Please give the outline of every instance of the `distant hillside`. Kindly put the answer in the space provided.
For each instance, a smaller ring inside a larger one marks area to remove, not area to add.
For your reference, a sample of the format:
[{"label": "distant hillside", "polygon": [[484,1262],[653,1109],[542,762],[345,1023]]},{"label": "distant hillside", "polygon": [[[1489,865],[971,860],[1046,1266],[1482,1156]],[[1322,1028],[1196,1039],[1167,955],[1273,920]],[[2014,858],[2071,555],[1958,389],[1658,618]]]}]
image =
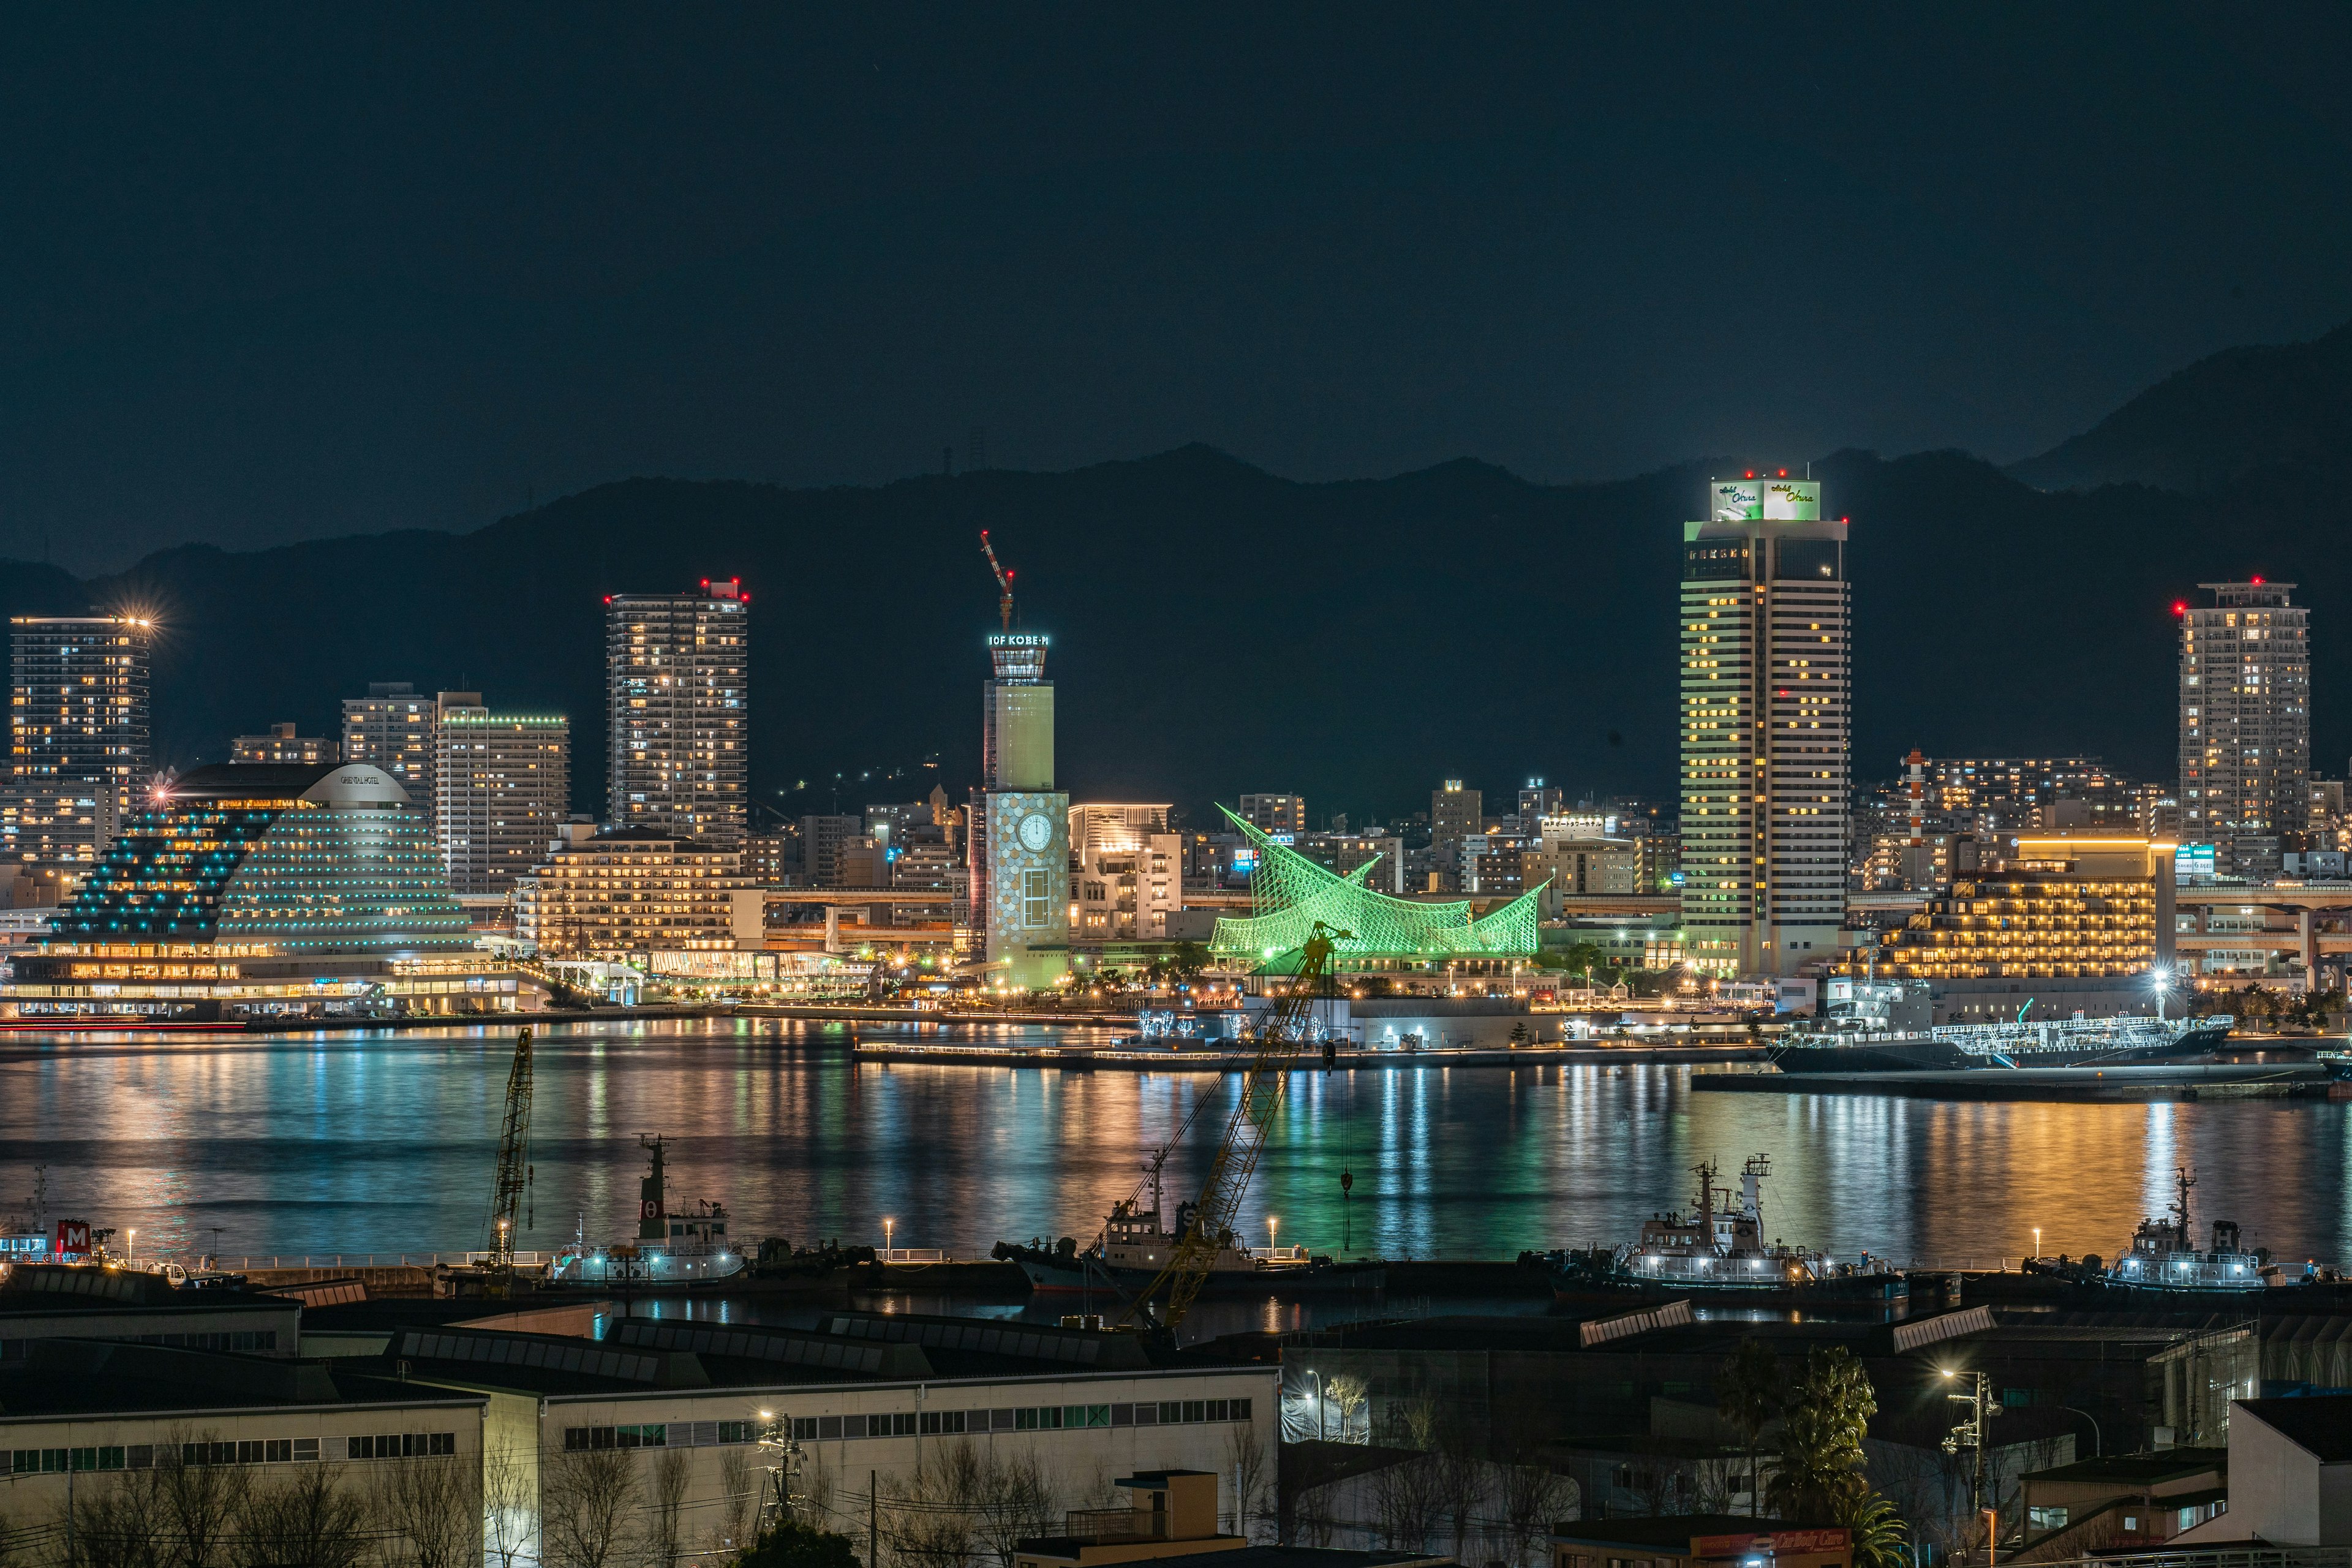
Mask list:
[{"label": "distant hillside", "polygon": [[2132,399],[2089,431],[2009,469],[2012,476],[2044,489],[2132,483],[2192,493],[2211,493],[2257,472],[2276,468],[2341,469],[2352,447],[2352,323],[2308,343],[2232,348],[2194,363]]},{"label": "distant hillside", "polygon": [[[863,804],[856,773],[938,752],[951,793],[972,783],[994,594],[975,541],[985,526],[1016,572],[1024,625],[1054,636],[1063,784],[1081,797],[1174,801],[1195,812],[1246,789],[1303,792],[1314,816],[1409,811],[1444,775],[1506,795],[1531,773],[1570,787],[1670,794],[1675,785],[1676,559],[1681,528],[1718,461],[1599,485],[1547,488],[1466,459],[1387,479],[1300,485],[1199,446],[1060,474],[996,471],[814,490],[647,479],[598,488],[466,534],[418,531],[323,541],[244,555],[195,545],[154,554],[129,573],[80,584],[47,566],[0,562],[0,602],[16,614],[136,604],[165,624],[154,677],[159,761],[180,767],[223,756],[230,734],[283,720],[331,730],[341,698],[377,679],[482,689],[493,703],[561,708],[574,718],[576,806],[602,812],[603,597],[740,575],[753,601],[753,778],[762,797],[846,771],[845,805]],[[2201,580],[2255,573],[2297,582],[2315,614],[2315,755],[2331,772],[2352,741],[2343,693],[2352,563],[2336,548],[2352,500],[2296,455],[2330,427],[2352,331],[2297,349],[2241,351],[2186,371],[2029,469],[2046,485],[2089,452],[2162,454],[2158,428],[2212,426],[2199,461],[2234,479],[2194,496],[2150,481],[2043,490],[1965,455],[1842,453],[1814,466],[1831,508],[1853,519],[1857,777],[1885,776],[1904,752],[2094,753],[2144,777],[2173,770],[2173,602]],[[2291,437],[2246,411],[2302,407],[2309,416]]]}]

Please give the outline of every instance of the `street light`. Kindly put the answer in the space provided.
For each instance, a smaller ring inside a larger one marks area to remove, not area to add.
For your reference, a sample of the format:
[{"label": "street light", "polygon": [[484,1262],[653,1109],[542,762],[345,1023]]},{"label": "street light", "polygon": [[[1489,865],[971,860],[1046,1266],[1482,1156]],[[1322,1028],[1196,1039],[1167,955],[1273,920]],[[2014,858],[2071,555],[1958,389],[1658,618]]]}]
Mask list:
[{"label": "street light", "polygon": [[1278,1220],[1276,1216],[1269,1215],[1266,1218],[1266,1223],[1269,1234],[1269,1257],[1271,1257],[1275,1249],[1276,1228],[1278,1225]]},{"label": "street light", "polygon": [[886,1243],[883,1260],[886,1264],[889,1261],[891,1250],[891,1236],[895,1222],[892,1217],[887,1216],[883,1220],[886,1235]]},{"label": "street light", "polygon": [[134,1263],[136,1256],[135,1247],[136,1227],[131,1227],[127,1232],[126,1247],[127,1250],[127,1261]]},{"label": "street light", "polygon": [[2034,1241],[2034,1257],[2037,1261],[2042,1258],[2042,1246],[2041,1242],[2042,1227],[2035,1226],[2033,1230]]}]

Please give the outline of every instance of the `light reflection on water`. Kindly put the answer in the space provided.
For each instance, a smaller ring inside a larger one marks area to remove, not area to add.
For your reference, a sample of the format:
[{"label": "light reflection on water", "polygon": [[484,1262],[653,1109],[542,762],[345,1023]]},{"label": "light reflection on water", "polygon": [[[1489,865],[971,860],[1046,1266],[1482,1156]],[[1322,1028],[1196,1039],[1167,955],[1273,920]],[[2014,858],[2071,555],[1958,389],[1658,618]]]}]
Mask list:
[{"label": "light reflection on water", "polygon": [[[2137,1220],[2169,1203],[2176,1163],[2195,1168],[2197,1221],[2231,1217],[2283,1258],[2352,1258],[2347,1107],[2307,1100],[2126,1105],[1950,1103],[1840,1096],[1693,1093],[1684,1068],[1538,1068],[1316,1071],[1297,1076],[1253,1186],[1243,1229],[1259,1241],[1266,1214],[1281,1216],[1280,1241],[1395,1258],[1486,1258],[1631,1236],[1649,1213],[1686,1203],[1696,1161],[1771,1154],[1767,1234],[1848,1254],[1866,1248],[1902,1259],[2018,1257],[2041,1225],[2047,1251],[2114,1253]],[[1202,1095],[1212,1100],[1169,1167],[1171,1195],[1196,1185],[1237,1085],[1219,1075],[852,1064],[843,1025],[725,1019],[554,1027],[537,1049],[534,1218],[526,1247],[626,1236],[634,1226],[642,1132],[673,1138],[671,1200],[725,1200],[738,1237],[874,1242],[887,1214],[898,1245],[983,1255],[997,1238],[1087,1237]],[[47,1164],[51,1215],[138,1230],[140,1250],[204,1247],[217,1225],[226,1255],[349,1255],[480,1246],[511,1032],[470,1027],[390,1035],[9,1042],[0,1048],[0,1215],[20,1203],[36,1163]],[[1036,1038],[1046,1030],[984,1025],[964,1035]]]}]

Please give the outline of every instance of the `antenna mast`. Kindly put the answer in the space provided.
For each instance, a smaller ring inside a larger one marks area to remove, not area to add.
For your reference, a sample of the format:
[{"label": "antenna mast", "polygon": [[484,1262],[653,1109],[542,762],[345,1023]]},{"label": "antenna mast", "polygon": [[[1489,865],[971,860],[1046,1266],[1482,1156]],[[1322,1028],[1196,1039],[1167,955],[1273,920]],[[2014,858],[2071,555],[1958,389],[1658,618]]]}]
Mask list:
[{"label": "antenna mast", "polygon": [[1013,574],[1001,565],[991,543],[989,531],[981,530],[980,536],[982,548],[1000,589],[1000,614],[1002,629],[1009,634],[1013,616],[1013,601],[1012,584]]}]

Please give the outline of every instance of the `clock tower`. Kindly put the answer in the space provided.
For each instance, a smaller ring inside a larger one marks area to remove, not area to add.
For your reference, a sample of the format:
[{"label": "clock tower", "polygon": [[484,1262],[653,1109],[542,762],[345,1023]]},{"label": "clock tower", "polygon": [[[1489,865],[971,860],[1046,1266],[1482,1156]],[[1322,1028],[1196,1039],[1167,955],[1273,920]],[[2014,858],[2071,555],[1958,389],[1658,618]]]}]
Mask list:
[{"label": "clock tower", "polygon": [[1054,790],[1054,686],[1044,678],[1048,638],[1041,634],[1006,632],[988,637],[994,677],[983,686],[983,785],[975,795],[969,838],[972,921],[992,973],[1019,987],[1046,988],[1067,971],[1069,921],[1067,795]]}]

